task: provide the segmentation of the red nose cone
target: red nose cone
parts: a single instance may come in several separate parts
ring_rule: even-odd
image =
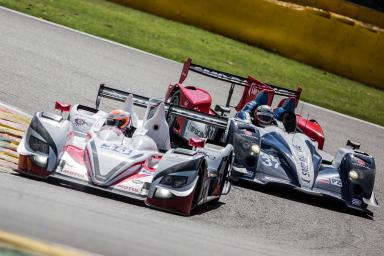
[[[70,110],[71,105],[69,104],[64,103],[60,101],[56,101],[55,105],[55,109],[59,110],[63,112],[69,112]]]
[[[203,148],[205,144],[206,140],[201,138],[190,138],[189,141],[189,146]]]

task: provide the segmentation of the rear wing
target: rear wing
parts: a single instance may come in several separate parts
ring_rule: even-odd
[[[214,127],[219,128],[226,129],[228,122],[228,118],[220,116],[214,116],[193,110],[170,104],[164,102],[165,106],[165,111],[167,115],[174,115],[184,117],[191,120],[207,124]],[[96,100],[96,108],[98,109],[100,104],[101,98],[106,98],[118,101],[123,102],[127,99],[128,95],[133,94],[133,104],[140,107],[147,107],[150,103],[150,98],[113,88],[105,86],[104,84],[101,84],[99,88]]]
[[[228,73],[199,65],[192,63],[192,59],[188,58],[184,63],[183,69],[178,83],[183,83],[187,77],[189,70],[215,79],[230,83],[230,87],[226,103],[226,107],[229,107],[235,86],[239,86],[244,87],[243,95],[239,103],[235,108],[239,111],[245,104],[254,98],[259,91],[264,90],[270,91],[273,94],[270,100],[269,104],[271,104],[273,99],[273,95],[277,95],[289,97],[294,97],[298,102],[301,95],[302,90],[299,86],[296,90],[293,90],[267,83],[264,83],[256,79],[249,75],[247,78]]]

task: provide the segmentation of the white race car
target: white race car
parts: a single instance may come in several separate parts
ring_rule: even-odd
[[[205,114],[179,107],[168,106],[161,101],[131,94],[101,85],[96,102],[96,108],[79,105],[71,106],[57,102],[55,107],[62,111],[71,111],[67,119],[60,115],[44,112],[39,112],[35,114],[18,148],[19,158],[18,172],[41,178],[54,178],[65,182],[74,183],[108,192],[142,200],[149,206],[185,215],[189,215],[194,207],[210,201],[218,201],[221,195],[229,192],[230,188],[229,178],[232,166],[233,156],[233,147],[229,145],[222,147],[205,143],[203,139],[190,139],[190,148],[173,148],[165,115],[176,115],[218,127],[225,128],[228,122],[224,119],[215,118]],[[134,132],[127,136],[119,129],[113,126],[106,125],[107,113],[98,109],[101,97],[107,98],[124,102],[122,109],[131,115]],[[146,113],[143,119],[139,119],[133,109],[133,104],[146,107]]]

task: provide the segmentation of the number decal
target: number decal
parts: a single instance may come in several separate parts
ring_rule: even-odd
[[[339,187],[342,187],[342,184],[341,179],[337,178],[331,178],[330,180],[331,184]]]
[[[129,155],[134,151],[130,149],[120,145],[110,144],[103,143],[100,147],[100,148],[113,151],[118,152],[122,154]]]
[[[279,160],[275,157],[271,155],[265,154],[261,154],[262,158],[263,164],[269,167],[272,167],[274,164],[274,168],[278,168],[280,164]]]

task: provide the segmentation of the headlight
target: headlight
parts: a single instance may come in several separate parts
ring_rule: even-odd
[[[169,190],[162,188],[157,188],[154,196],[156,198],[166,199],[173,198],[174,196]]]
[[[160,184],[173,187],[174,188],[179,188],[183,186],[187,183],[188,177],[186,176],[170,175],[166,175],[161,179]]]
[[[237,133],[233,134],[233,141],[234,147],[236,147],[240,150],[244,151],[248,151],[255,142],[256,144],[255,138],[251,136],[245,136],[242,134]]]
[[[358,171],[352,170],[349,171],[349,175],[348,175],[350,180],[356,180],[360,177],[359,176],[357,172]]]
[[[250,152],[251,150],[251,155],[258,155],[260,152],[260,148],[257,144],[253,144],[251,147]]]
[[[29,139],[29,144],[30,148],[34,151],[39,152],[46,154],[50,153],[49,152],[49,148],[48,144],[37,138],[32,135],[31,135]]]
[[[246,150],[250,149],[251,145],[251,143],[247,141],[243,141],[242,140],[241,145],[244,150]]]
[[[33,155],[32,158],[32,162],[36,165],[42,168],[46,168],[47,166],[48,161],[48,157],[47,156],[37,155]]]

